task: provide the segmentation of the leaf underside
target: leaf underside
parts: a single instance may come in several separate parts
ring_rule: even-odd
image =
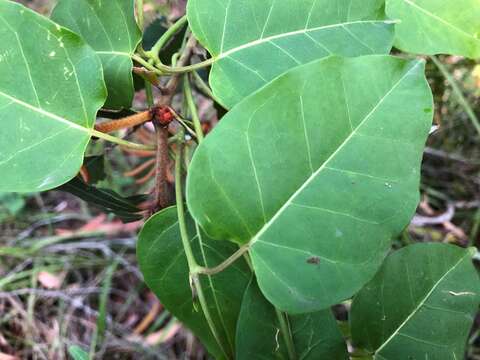
[[[175,206],[164,210],[155,215],[146,222],[139,236],[137,255],[140,267],[146,282],[168,310],[194,332],[202,341],[212,355],[219,359],[225,359],[225,353],[229,354],[229,358],[233,357],[235,346],[235,332],[242,296],[249,282],[251,274],[247,264],[242,260],[237,261],[230,267],[218,275],[201,277],[202,284],[211,315],[222,342],[224,351],[221,350],[214,340],[199,304],[193,302],[189,279],[189,270],[179,231],[177,212]],[[198,232],[194,223],[189,216],[187,220],[191,244],[196,259],[203,266],[212,267],[219,264],[235,252],[236,248],[233,244],[212,240],[203,234]]]
[[[0,53],[0,119],[4,129],[0,132],[0,170],[2,177],[0,184],[0,191],[21,192],[43,191],[59,186],[74,177],[80,168],[97,112],[104,102],[106,97],[101,64],[95,52],[77,35],[17,3],[0,0],[0,42],[2,46]]]
[[[187,7],[187,14],[190,26],[194,34],[216,60],[210,75],[210,83],[217,98],[227,107],[231,107],[250,94],[289,69],[329,55],[355,56],[373,54],[389,54],[393,41],[393,24],[384,20],[383,0],[307,0],[299,2],[298,0],[220,0],[189,0]]]
[[[110,109],[131,108],[134,92],[132,70],[133,64],[131,58],[141,38],[141,32],[137,25],[134,14],[134,0],[60,0],[53,11],[51,19],[81,35],[85,40],[97,53],[102,61],[103,69],[108,92],[108,96],[105,107]]]
[[[476,0],[421,0],[386,0],[386,10],[389,18],[401,20],[396,26],[396,46],[402,50],[408,52],[422,54],[446,54],[461,55],[472,58],[480,58],[480,3]]]
[[[478,274],[472,263],[472,254],[468,251],[451,245],[427,243],[409,246],[389,256],[374,279],[361,290],[352,303],[351,320],[353,341],[358,346],[375,353],[375,359],[397,360],[404,359],[437,359],[442,360],[463,359],[466,340],[480,302],[480,284]]]
[[[398,58],[377,55],[350,59],[332,57],[299,67],[285,74],[236,106],[198,148],[193,158],[187,182],[187,201],[192,214],[211,237],[250,244],[250,252],[260,287],[268,300],[282,310],[292,313],[302,313],[324,309],[351,296],[371,279],[383,260],[392,236],[400,232],[410,219],[418,202],[419,171],[423,147],[431,125],[433,103],[431,93],[423,74],[424,64],[420,61],[408,62]]]

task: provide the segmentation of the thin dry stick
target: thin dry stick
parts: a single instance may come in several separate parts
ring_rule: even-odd
[[[124,173],[124,176],[131,177],[136,176],[141,173],[145,170],[151,166],[155,164],[155,159],[151,159],[147,161],[146,161],[132,170],[129,171]]]
[[[133,127],[144,123],[152,120],[152,116],[153,112],[151,110],[147,110],[134,115],[130,116],[117,120],[101,123],[95,125],[95,130],[99,131],[103,133],[108,133],[119,130]]]
[[[141,185],[145,183],[149,180],[155,176],[156,172],[156,168],[154,167],[152,167],[152,168],[146,175],[139,179],[134,182],[138,185]]]
[[[151,157],[155,155],[156,153],[156,151],[152,150],[139,150],[127,148],[123,146],[120,146],[120,147],[123,151],[136,156],[139,157]]]

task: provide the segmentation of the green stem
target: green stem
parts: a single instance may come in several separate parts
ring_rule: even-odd
[[[278,320],[279,320],[280,330],[284,339],[287,349],[288,355],[290,360],[295,360],[297,359],[295,349],[291,332],[290,327],[285,316],[286,315],[276,308],[275,309]]]
[[[143,11],[144,7],[144,1],[142,0],[137,0],[136,3],[136,8],[138,25],[141,31],[142,30],[143,32],[144,26],[144,15]]]
[[[196,105],[194,101],[191,87],[188,75],[184,76],[184,88],[185,96],[189,111],[192,117],[193,122],[197,139],[199,144],[204,140],[204,136],[201,124]]]
[[[194,78],[195,84],[200,91],[205,95],[209,97],[219,104],[221,104],[221,103],[218,99],[213,93],[211,89],[205,82],[198,73],[199,72],[195,71],[192,73]]]
[[[148,103],[149,108],[152,108],[154,105],[154,101],[152,87],[151,83],[147,80],[145,80],[145,86],[147,105]]]
[[[151,57],[155,62],[160,63],[159,53],[171,38],[186,24],[187,20],[186,14],[177,21],[162,35],[154,45],[150,51],[146,52],[147,56]]]
[[[184,131],[181,127],[178,134],[179,136],[179,140],[177,144],[177,148],[175,160],[175,189],[177,208],[178,219],[181,238],[190,272],[191,279],[193,286],[197,293],[198,298],[206,320],[213,335],[219,347],[227,358],[229,358],[223,346],[218,332],[211,316],[201,283],[199,279],[198,270],[199,266],[195,258],[191,247],[186,222],[183,196],[182,189],[182,156],[184,144]]]
[[[149,63],[149,62],[145,60],[140,56],[136,54],[134,54],[133,56],[132,54],[132,59],[137,62],[143,66],[148,70],[153,72],[159,75],[165,75],[165,72],[161,71],[153,65]]]
[[[205,275],[209,275],[209,276],[217,274],[223,271],[235,262],[245,254],[248,252],[249,248],[249,244],[246,244],[242,246],[232,255],[219,265],[212,268],[198,267],[197,273]]]
[[[172,74],[181,73],[185,73],[190,72],[207,67],[211,66],[216,60],[216,58],[210,58],[206,60],[205,61],[190,65],[186,66],[176,67],[172,67],[161,63],[157,63],[156,65],[157,71],[159,71],[162,73]]]
[[[467,115],[472,122],[478,134],[480,135],[480,121],[476,115],[468,101],[465,97],[457,82],[456,81],[442,62],[435,56],[430,56],[433,63],[434,63],[451,86],[453,91],[458,99],[459,105],[463,107]]]
[[[128,148],[139,150],[155,150],[155,146],[147,145],[146,145],[135,143],[115,137],[105,133],[92,129],[90,132],[91,136],[103,139],[104,140],[120,145],[124,146]]]

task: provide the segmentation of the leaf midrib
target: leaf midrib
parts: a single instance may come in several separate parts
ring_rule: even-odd
[[[460,258],[458,262],[450,269],[436,282],[432,288],[426,295],[419,303],[415,308],[398,327],[392,334],[375,352],[375,355],[382,350],[400,331],[408,322],[425,304],[428,299],[445,278],[453,271],[457,268],[459,264],[463,262],[469,255],[468,253]]]
[[[329,163],[357,133],[357,132],[363,125],[376,111],[380,106],[407,77],[424,61],[418,60],[392,87],[379,101],[369,113],[364,118],[351,133],[338,147],[324,162],[316,171],[312,173],[299,189],[292,194],[282,206],[262,228],[257,233],[250,241],[250,246],[253,246],[270,227],[293,202],[293,201],[325,168]]]
[[[218,55],[214,56],[215,60],[220,60],[242,50],[250,48],[259,45],[270,42],[274,40],[296,35],[305,34],[312,32],[339,27],[343,27],[351,25],[360,24],[393,24],[397,21],[387,20],[370,20],[366,21],[364,20],[362,21],[356,21],[334,24],[328,25],[312,28],[307,29],[307,28],[285,33],[270,36],[265,38],[261,38],[257,40],[249,42],[240,46],[233,48],[224,52],[221,51]]]
[[[464,35],[477,41],[479,41],[479,39],[474,37],[473,34],[468,33],[462,29],[449,22],[437,15],[422,7],[415,3],[410,0],[403,0],[406,4],[411,6],[412,7],[417,9],[425,14],[430,17],[440,22]]]

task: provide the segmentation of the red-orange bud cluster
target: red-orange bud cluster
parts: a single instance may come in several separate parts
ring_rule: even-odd
[[[175,118],[175,117],[171,110],[168,106],[160,106],[153,109],[153,116],[154,120],[158,122],[160,125],[165,126],[169,125]]]

